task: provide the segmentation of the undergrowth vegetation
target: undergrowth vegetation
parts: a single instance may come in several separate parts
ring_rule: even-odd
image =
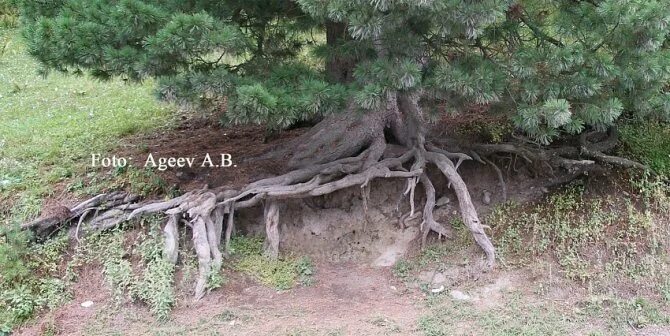
[[[595,299],[585,302],[576,308],[557,303],[531,302],[520,292],[511,292],[504,295],[500,303],[490,307],[481,307],[472,302],[461,302],[450,300],[444,295],[432,295],[427,300],[429,313],[419,319],[419,328],[424,336],[482,335],[509,336],[523,335],[527,336],[572,335],[604,336],[609,335],[630,335],[631,328],[639,330],[652,325],[665,325],[670,323],[670,319],[661,309],[661,305],[641,298],[621,299]]]
[[[8,231],[0,245],[0,298],[0,335],[10,333],[15,326],[26,321],[42,308],[53,308],[68,299],[64,275],[62,268],[68,243],[67,236],[60,234],[44,243],[29,246],[25,243],[28,238],[24,232]]]
[[[62,233],[43,243],[33,243],[30,236],[18,229],[18,225],[39,215],[45,198],[53,194],[56,183],[66,181],[65,191],[81,194],[95,194],[105,189],[129,189],[141,195],[168,192],[165,182],[152,172],[138,169],[101,173],[89,167],[91,153],[105,153],[119,144],[121,137],[170,125],[173,119],[173,108],[156,102],[149,82],[139,86],[129,86],[119,79],[103,83],[85,76],[70,77],[55,73],[45,77],[39,75],[37,62],[26,54],[24,44],[17,29],[18,16],[12,0],[0,0],[0,122],[0,334],[7,333],[15,326],[23,322],[42,308],[55,306],[67,299],[67,289],[72,279],[71,266],[66,267],[68,240]],[[105,275],[118,289],[127,286],[133,281],[124,277],[129,267],[120,248],[120,238],[111,235],[92,245],[109,245],[109,255],[105,256]],[[138,291],[133,295],[158,307],[167,305],[147,295],[159,295],[156,290]],[[157,315],[166,309],[157,307]]]
[[[119,144],[120,137],[171,125],[173,108],[156,103],[151,91],[151,83],[129,86],[119,79],[103,83],[84,76],[70,77],[55,73],[45,77],[39,76],[37,63],[27,55],[17,30],[18,16],[11,0],[0,0],[0,128],[0,266],[0,333],[7,333],[43,308],[54,307],[68,299],[67,290],[73,275],[71,271],[74,260],[66,262],[68,240],[63,232],[43,243],[33,243],[29,234],[17,230],[19,225],[39,215],[45,198],[53,194],[55,184],[64,181],[68,192],[83,194],[95,194],[105,189],[129,189],[141,195],[168,192],[165,183],[152,172],[138,169],[128,169],[107,174],[89,168],[91,153],[105,153]],[[150,286],[161,286],[172,277],[163,277],[163,273],[135,280],[129,272],[130,266],[121,247],[121,233],[115,233],[96,241],[94,237],[88,238],[90,252],[96,249],[106,252],[99,260],[104,264],[106,279],[119,291],[137,282],[133,296],[148,302],[158,316],[164,315],[172,301],[160,297],[170,295]],[[147,246],[155,237],[145,243],[143,250],[153,261],[145,260],[149,273],[165,272],[164,267]],[[98,247],[106,244],[110,249]],[[74,259],[82,257],[75,253]]]
[[[647,165],[656,172],[661,175],[670,176],[670,126],[652,121],[641,122],[625,124],[620,128],[623,144],[622,153],[631,157]]]
[[[670,243],[670,191],[663,181],[652,177],[645,176],[631,180],[630,189],[615,186],[609,186],[615,193],[592,196],[587,193],[583,185],[576,183],[550,196],[544,201],[533,206],[505,205],[497,208],[487,219],[497,238],[500,260],[503,265],[527,265],[542,255],[550,255],[556,259],[566,277],[586,283],[595,288],[616,282],[631,281],[640,286],[650,285],[654,286],[668,276],[667,249]]]
[[[75,256],[69,265],[73,269],[94,263],[99,264],[102,268],[104,279],[111,291],[117,304],[123,304],[127,299],[143,301],[158,319],[167,319],[170,311],[175,302],[175,295],[173,282],[175,267],[163,257],[163,245],[162,234],[160,230],[160,218],[149,218],[143,229],[138,232],[127,232],[120,228],[105,232],[96,233],[87,237],[77,246]],[[76,275],[76,271],[69,274]]]
[[[18,25],[19,17],[18,9],[14,0],[0,0],[0,29],[5,29],[14,28]],[[0,45],[0,48],[2,48],[2,45]]]
[[[284,290],[292,288],[297,284],[308,286],[314,283],[313,277],[315,270],[313,263],[308,257],[283,256],[275,260],[269,258],[263,254],[263,239],[256,237],[238,236],[231,239],[231,248],[234,258],[233,269],[249,275],[261,283],[275,288],[279,290]]]
[[[670,325],[670,281],[670,257],[667,250],[670,245],[670,187],[665,179],[656,175],[645,174],[622,179],[578,180],[534,204],[504,204],[496,208],[485,220],[492,230],[502,268],[512,272],[523,269],[533,275],[533,287],[504,290],[501,298],[480,303],[471,300],[459,301],[444,292],[435,295],[426,287],[428,313],[419,320],[419,328],[424,335],[551,335],[582,334],[594,336],[609,335],[624,335],[649,327]],[[408,283],[421,270],[445,271],[462,264],[455,252],[467,244],[467,236],[461,233],[462,226],[455,222],[451,224],[456,230],[455,239],[448,244],[431,244],[415,258],[401,261],[394,266],[393,274]],[[585,292],[570,295],[572,303],[553,301],[549,293],[555,293],[561,281],[578,284]]]

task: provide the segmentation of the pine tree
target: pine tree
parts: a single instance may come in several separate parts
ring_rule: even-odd
[[[616,144],[615,122],[623,115],[667,120],[670,116],[670,101],[667,86],[670,75],[670,54],[666,47],[670,18],[670,6],[659,0],[251,0],[190,1],[85,0],[22,1],[23,23],[31,54],[43,63],[45,71],[84,72],[102,78],[121,76],[133,81],[158,78],[158,96],[208,108],[226,102],[225,124],[260,123],[277,130],[302,120],[323,120],[301,137],[273,153],[287,158],[294,172],[253,183],[241,191],[199,192],[199,203],[212,196],[229,210],[252,205],[266,198],[266,217],[270,228],[277,219],[276,203],[283,198],[317,196],[355,185],[366,186],[372,178],[405,178],[412,193],[416,184],[422,184],[427,198],[422,212],[424,239],[430,230],[447,235],[448,230],[432,218],[436,190],[424,169],[431,163],[445,174],[458,197],[463,219],[486,254],[489,265],[494,264],[494,250],[481,225],[466,186],[457,171],[461,161],[473,158],[485,163],[493,153],[514,153],[529,162],[577,171],[587,170],[595,162],[640,167],[638,163],[604,154]],[[464,144],[442,149],[449,142],[429,136],[426,126],[446,112],[463,111],[474,105],[484,106],[488,113],[509,117],[528,139],[510,144]],[[547,146],[560,137],[578,136],[579,147]],[[401,157],[383,158],[389,141],[408,150]],[[276,246],[276,231],[269,230],[267,246]],[[216,266],[221,257],[212,252]],[[610,132],[604,139],[598,132]],[[209,219],[212,207],[203,216]]]

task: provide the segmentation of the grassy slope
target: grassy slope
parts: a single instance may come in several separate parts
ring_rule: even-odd
[[[27,54],[18,29],[3,29],[0,24],[0,234],[8,234],[0,242],[0,336],[22,322],[44,307],[53,307],[67,298],[65,285],[71,280],[62,268],[67,240],[58,238],[46,244],[28,244],[25,234],[7,229],[37,214],[40,210],[44,199],[52,194],[58,182],[83,181],[82,176],[96,173],[87,171],[91,153],[109,153],[122,141],[122,137],[140,132],[150,132],[173,123],[174,108],[157,102],[152,93],[152,82],[141,85],[127,85],[121,80],[102,82],[83,76],[68,76],[54,72],[44,79],[38,72],[39,64]]]
[[[173,108],[159,104],[151,93],[152,82],[141,85],[127,85],[121,80],[102,82],[83,76],[66,76],[55,72],[44,78],[37,73],[38,64],[27,55],[18,31],[13,30],[5,31],[0,30],[0,49],[5,46],[4,53],[0,54],[0,199],[9,195],[16,196],[16,191],[22,195],[20,203],[39,203],[39,199],[50,192],[49,184],[80,173],[90,160],[91,153],[108,151],[118,145],[120,137],[139,132],[147,132],[170,123]],[[32,206],[26,215],[34,213],[38,206]]]

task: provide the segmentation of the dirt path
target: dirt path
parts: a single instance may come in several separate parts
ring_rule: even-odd
[[[212,292],[199,302],[193,302],[188,298],[181,298],[179,306],[173,311],[171,321],[157,322],[141,305],[127,304],[115,308],[108,295],[100,295],[108,290],[101,288],[102,280],[96,285],[92,279],[98,276],[91,274],[88,280],[78,283],[73,301],[44,317],[30,328],[20,330],[16,335],[38,335],[52,329],[58,335],[380,335],[389,334],[418,335],[417,320],[423,312],[422,294],[418,291],[403,291],[388,269],[363,266],[350,263],[319,263],[317,269],[315,285],[279,292],[240,275],[228,281],[224,287]],[[95,306],[85,309],[79,304],[87,300],[95,300]]]

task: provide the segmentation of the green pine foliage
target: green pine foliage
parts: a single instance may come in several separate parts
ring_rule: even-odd
[[[47,69],[78,73],[85,71],[103,79],[118,75],[134,81],[158,77],[160,97],[206,106],[226,105],[225,123],[267,123],[270,128],[283,128],[294,122],[344,110],[351,100],[364,109],[377,109],[383,104],[385,93],[392,91],[421,91],[427,102],[440,103],[455,111],[472,104],[489,105],[491,113],[504,113],[520,128],[544,145],[564,134],[575,134],[587,129],[606,129],[624,114],[661,121],[670,118],[670,98],[667,87],[670,76],[670,55],[667,47],[670,7],[660,0],[489,0],[471,1],[449,0],[317,0],[187,1],[92,0],[22,1],[21,6],[30,51]],[[346,83],[328,82],[323,63],[336,58],[355,60],[354,80]],[[347,36],[329,43],[323,38],[327,22],[341,22],[347,25]]]

